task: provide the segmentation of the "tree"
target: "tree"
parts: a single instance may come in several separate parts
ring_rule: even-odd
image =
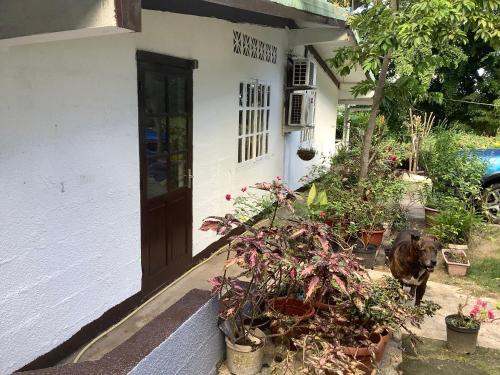
[[[444,99],[443,103],[431,102],[419,103],[418,108],[424,111],[436,113],[437,120],[448,119],[449,123],[459,122],[468,126],[472,130],[479,134],[494,136],[500,128],[500,56],[490,45],[482,40],[475,40],[473,35],[469,32],[468,43],[463,49],[467,59],[460,63],[456,69],[444,68],[438,69],[429,90],[442,93]]]
[[[387,82],[392,85],[405,84],[411,85],[420,99],[431,96],[435,101],[443,98],[439,95],[435,96],[429,94],[427,90],[437,69],[445,67],[453,67],[466,58],[460,47],[467,43],[467,32],[473,33],[475,37],[489,42],[494,46],[500,45],[500,19],[498,15],[500,0],[410,0],[406,1],[390,0],[364,0],[365,6],[362,11],[350,17],[348,22],[359,38],[358,45],[339,49],[330,62],[343,76],[348,74],[359,65],[369,74],[375,77],[375,81],[367,80],[353,87],[353,95],[359,95],[374,89],[373,102],[366,130],[364,135],[359,177],[360,181],[367,177],[370,161],[371,146],[377,118]]]

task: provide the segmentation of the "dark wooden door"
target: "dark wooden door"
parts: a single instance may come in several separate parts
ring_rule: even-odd
[[[192,61],[185,60],[144,52],[138,52],[139,126],[141,172],[141,204],[143,292],[149,294],[165,284],[172,281],[188,269],[192,259],[192,101]]]

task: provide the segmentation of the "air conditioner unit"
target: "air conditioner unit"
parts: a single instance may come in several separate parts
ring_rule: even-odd
[[[316,73],[317,75],[316,63],[312,60],[308,58],[294,58],[293,61],[293,70],[292,85],[296,87],[299,86],[303,87],[305,86],[313,88],[316,87]]]
[[[288,125],[295,127],[310,127],[314,126],[316,91],[314,90],[303,90],[299,91],[295,91],[290,94],[289,102]]]

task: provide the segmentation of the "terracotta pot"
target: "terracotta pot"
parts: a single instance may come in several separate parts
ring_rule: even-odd
[[[313,306],[302,301],[294,298],[279,297],[268,301],[269,308],[278,312],[284,315],[296,317],[298,323],[309,319],[314,316],[315,310]],[[307,333],[307,329],[300,327],[296,327],[285,335],[281,336],[275,338],[275,341],[279,341],[282,345],[288,346],[291,351],[296,349],[291,339],[291,338],[295,338],[303,334]],[[271,331],[274,335],[280,333],[278,327],[271,324]]]
[[[385,329],[380,335],[381,335],[384,346],[384,350],[388,343],[391,339],[393,335],[392,334],[392,333]]]
[[[477,343],[478,334],[480,327],[476,328],[460,328],[453,325],[449,320],[457,315],[455,314],[446,317],[445,320],[447,328],[447,345],[449,349],[457,353],[463,354],[467,354],[474,353],[476,349]]]
[[[467,251],[468,249],[468,245],[454,244],[448,244],[446,247],[446,248],[454,250],[460,250]]]
[[[277,311],[284,315],[292,316],[296,317],[300,321],[309,319],[314,315],[315,311],[313,306],[300,300],[294,298],[280,297],[267,301],[270,308]]]
[[[265,334],[259,329],[252,330],[253,334],[248,336],[249,340],[254,344],[253,346],[245,345],[233,344],[227,336],[225,339],[226,345],[227,367],[232,374],[239,375],[253,375],[258,373],[261,371],[263,363],[264,355]]]
[[[466,253],[462,250],[446,249],[442,249],[442,254],[445,261],[448,272],[450,276],[466,276],[468,268],[470,267],[470,263],[468,259],[467,259],[467,263],[459,263],[453,262],[449,260],[448,259],[445,254],[447,252],[462,254],[467,258]]]
[[[424,207],[425,213],[425,222],[426,226],[430,227],[431,226],[434,224],[435,218],[440,212],[439,210],[428,207]]]
[[[380,229],[382,230],[363,230],[361,234],[361,237],[362,241],[365,245],[369,245],[370,244],[378,247],[382,244],[383,238],[384,232],[385,234],[385,229]]]
[[[358,367],[367,374],[371,374],[374,368],[373,361],[372,352],[375,356],[375,361],[379,362],[382,360],[385,348],[385,345],[381,335],[377,333],[375,333],[370,336],[370,340],[376,345],[369,347],[341,347],[341,350],[346,354],[354,358],[363,364]]]

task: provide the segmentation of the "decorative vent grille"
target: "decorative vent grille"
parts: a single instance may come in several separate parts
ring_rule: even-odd
[[[234,53],[261,60],[267,62],[271,63],[276,64],[277,60],[277,47],[265,42],[261,41],[246,34],[242,33],[238,31],[233,31],[233,51]]]

